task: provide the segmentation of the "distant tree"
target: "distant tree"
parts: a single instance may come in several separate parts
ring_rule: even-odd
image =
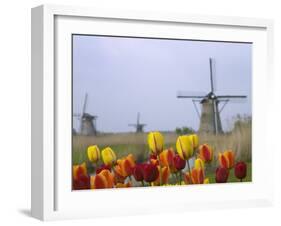
[[[190,127],[183,127],[182,129],[182,133],[185,134],[190,134],[194,133],[194,130]]]
[[[182,133],[182,129],[177,127],[175,131],[177,135],[181,135]]]
[[[177,127],[175,131],[176,133],[176,134],[180,135],[191,134],[195,132],[193,128],[189,127],[183,127],[181,128]]]

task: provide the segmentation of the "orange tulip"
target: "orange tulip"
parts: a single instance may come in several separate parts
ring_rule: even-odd
[[[199,167],[200,168],[193,168],[191,172],[191,177],[189,172],[188,171],[185,175],[184,173],[184,180],[186,184],[207,184],[209,183],[209,179],[207,178],[205,178],[203,168]]]
[[[123,183],[118,183],[116,184],[116,188],[127,188],[132,187],[132,186],[131,182],[129,182],[125,184]]]
[[[107,188],[112,188],[114,185],[114,178],[113,174],[108,170],[107,169],[103,170],[98,174],[104,176],[106,178],[107,182]]]
[[[113,188],[114,184],[114,177],[112,173],[108,170],[106,169],[104,170],[103,170],[98,174],[94,176],[91,176],[90,180],[91,188],[92,189],[98,189],[109,188]]]
[[[170,169],[174,170],[174,163],[173,159],[175,155],[175,151],[174,153],[173,149],[168,149],[164,150],[160,155],[160,158],[161,166],[165,166],[170,168]]]
[[[85,189],[89,189],[90,187],[90,178],[87,172],[86,164],[85,162],[82,164],[78,165],[74,165],[73,168],[73,189],[76,190]]]
[[[108,185],[107,180],[105,176],[101,174],[98,174],[94,176],[91,176],[90,180],[91,188],[92,189],[101,189],[108,188]]]
[[[188,172],[183,174],[184,175],[183,179],[184,179],[185,184],[192,184],[191,177],[190,179],[190,175]]]
[[[117,166],[115,167],[117,172],[122,176],[125,177],[132,175],[134,167],[135,167],[135,162],[134,158],[132,154],[130,154],[124,158],[120,159],[117,160]]]
[[[199,158],[201,158],[204,162],[208,163],[212,161],[213,157],[213,151],[211,147],[207,144],[202,144],[204,145],[200,145],[199,148]]]
[[[122,183],[124,183],[125,180],[127,178],[123,176],[120,174],[122,173],[121,168],[119,165],[116,165],[114,168],[114,178],[115,184]]]
[[[191,179],[193,184],[203,184],[204,182],[204,173],[202,168],[194,168],[193,170],[192,168],[191,175]]]
[[[220,166],[228,169],[231,169],[234,165],[235,156],[233,151],[229,150],[225,151],[223,153],[219,153],[219,160]]]
[[[158,166],[158,169],[159,173],[158,177],[155,182],[152,183],[155,185],[159,185],[160,183],[160,173],[161,171],[162,179],[162,184],[168,184],[169,177],[170,175],[170,171],[169,167],[165,166],[161,168],[163,169],[160,170],[160,166]]]

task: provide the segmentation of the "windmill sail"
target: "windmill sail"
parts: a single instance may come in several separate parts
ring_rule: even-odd
[[[220,116],[221,111],[223,110],[226,104],[233,100],[242,100],[248,97],[245,95],[215,95],[215,83],[213,69],[213,59],[209,57],[210,79],[210,89],[209,93],[205,94],[201,92],[177,92],[177,98],[188,98],[192,99],[196,112],[199,114],[198,110],[195,103],[200,99],[201,109],[199,132],[204,133],[209,133],[218,134],[223,133],[221,121]],[[224,103],[220,111],[219,109],[219,105],[220,101]]]

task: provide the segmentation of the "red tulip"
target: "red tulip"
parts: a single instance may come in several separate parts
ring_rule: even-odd
[[[148,182],[152,182],[156,180],[157,179],[159,175],[159,171],[156,165],[150,164],[148,163],[143,165],[143,176],[145,181]]]
[[[174,166],[177,170],[181,170],[185,168],[186,164],[186,161],[182,159],[179,155],[175,155],[173,158]]]
[[[85,163],[78,165],[74,165],[73,168],[73,188],[74,190],[89,189],[90,187],[90,178],[87,172],[86,163]]]
[[[246,163],[242,162],[238,162],[238,164],[237,162],[234,169],[234,173],[236,177],[237,178],[241,180],[245,178],[247,174],[247,167]]]
[[[136,164],[136,165],[133,170],[133,174],[136,181],[142,181],[144,180],[143,173],[143,164]]]
[[[111,167],[108,165],[103,165],[105,164],[102,165],[96,169],[96,174],[98,174],[103,170],[108,169],[106,170],[111,170]]]
[[[204,145],[200,145],[199,148],[199,158],[200,158],[205,162],[207,163],[212,161],[213,157],[213,151],[211,147],[207,144],[202,144]]]
[[[226,183],[228,179],[229,174],[229,170],[227,168],[223,167],[218,167],[216,170],[216,178],[215,178],[217,183]]]

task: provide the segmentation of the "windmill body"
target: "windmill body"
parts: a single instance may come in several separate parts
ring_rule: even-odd
[[[199,133],[216,133],[216,129],[218,133],[222,133],[223,132],[221,122],[220,115],[218,109],[218,102],[215,102],[215,100],[209,99],[203,99],[201,102],[201,113],[200,120]],[[215,123],[215,119],[214,121],[215,116],[217,119],[217,126]],[[214,112],[214,108],[215,106],[215,110]]]
[[[199,133],[206,133],[219,134],[223,133],[222,125],[221,120],[220,114],[223,109],[228,102],[234,99],[244,99],[248,96],[242,95],[216,95],[215,92],[213,78],[213,71],[212,58],[209,59],[210,71],[210,79],[211,89],[209,93],[205,94],[201,92],[198,95],[198,92],[192,92],[188,94],[184,94],[180,92],[177,96],[179,98],[187,98],[192,99],[200,120]],[[196,102],[199,102],[201,105],[201,115],[196,106]],[[222,107],[219,103],[223,103]]]
[[[78,117],[80,121],[80,135],[88,136],[93,135],[97,135],[97,129],[96,124],[97,116],[86,113],[87,101],[88,97],[87,93],[86,93],[84,101],[83,110],[81,115],[79,114],[74,114],[74,117]]]
[[[96,116],[93,116],[87,113],[84,113],[82,117],[81,131],[81,135],[85,135],[87,136],[91,135],[95,135],[97,134],[96,125]]]

